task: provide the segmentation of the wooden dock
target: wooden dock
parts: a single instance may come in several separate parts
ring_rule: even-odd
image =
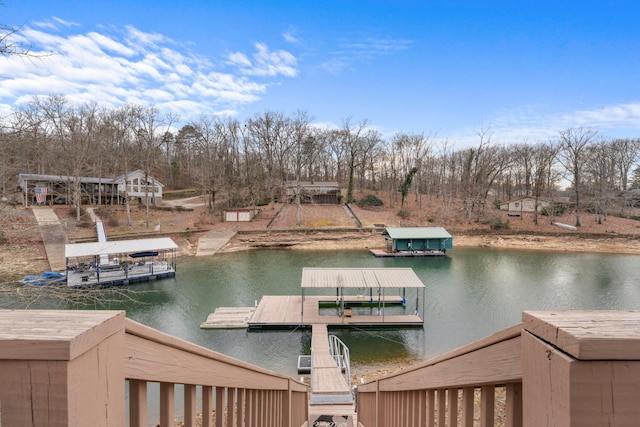
[[[252,316],[255,309],[254,307],[220,307],[207,317],[206,321],[201,324],[201,329],[240,329],[248,327],[248,321]]]
[[[264,296],[260,301],[250,317],[241,326],[238,322],[238,311],[245,313],[254,308],[244,307],[237,308],[223,307],[219,308],[201,324],[201,328],[233,328],[246,327],[250,329],[281,329],[308,328],[316,324],[325,324],[331,327],[423,327],[424,321],[418,314],[386,314],[384,309],[380,309],[380,314],[360,315],[356,313],[342,315],[320,314],[320,303],[336,303],[336,296],[304,296],[304,310],[301,296]],[[345,305],[351,307],[371,305],[369,296],[362,295],[358,296],[344,296]],[[400,305],[403,297],[397,296],[386,296],[379,302],[388,305]],[[378,297],[374,297],[373,308],[377,312]]]
[[[311,355],[312,359],[309,410],[309,419],[316,425],[326,425],[317,423],[324,422],[328,425],[336,425],[355,426],[354,420],[356,416],[352,391],[340,367],[330,352],[329,339],[327,325],[323,324],[313,324],[312,329]]]

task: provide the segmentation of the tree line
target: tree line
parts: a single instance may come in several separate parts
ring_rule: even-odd
[[[284,183],[292,181],[336,181],[347,191],[342,202],[351,203],[368,191],[387,192],[392,204],[403,205],[408,194],[414,195],[419,204],[435,198],[447,208],[456,200],[463,200],[465,219],[479,220],[489,200],[527,196],[555,201],[564,185],[569,187],[579,226],[581,209],[586,206],[602,216],[632,188],[640,188],[638,168],[640,138],[608,139],[590,127],[569,128],[547,141],[492,144],[490,128],[478,131],[476,145],[459,149],[450,141],[427,134],[397,133],[387,139],[365,120],[344,119],[338,129],[315,126],[309,113],[300,110],[291,114],[266,110],[245,120],[213,115],[202,115],[177,128],[178,117],[170,112],[162,112],[153,106],[125,105],[118,108],[108,108],[89,103],[74,105],[63,96],[37,97],[0,119],[0,191],[5,195],[14,192],[18,173],[64,175],[73,177],[94,176],[114,178],[124,172],[139,169],[163,182],[168,189],[195,188],[205,196],[211,213],[221,207],[243,207],[267,204],[278,200]]]

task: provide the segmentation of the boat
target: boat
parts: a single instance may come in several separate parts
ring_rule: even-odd
[[[152,238],[143,239],[94,242],[70,244],[65,245],[65,253],[67,268],[67,287],[78,287],[128,285],[137,282],[153,280],[175,276],[176,270],[176,251],[178,247],[171,238]]]
[[[21,281],[25,284],[33,286],[40,286],[57,284],[66,282],[66,275],[59,272],[46,271],[39,275],[28,275]]]

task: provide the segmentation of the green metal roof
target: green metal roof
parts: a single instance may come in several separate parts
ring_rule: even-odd
[[[437,239],[452,238],[451,234],[441,227],[387,227],[383,233],[384,236],[388,236],[392,239]]]

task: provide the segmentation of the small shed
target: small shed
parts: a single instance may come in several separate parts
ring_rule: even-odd
[[[433,251],[439,251],[446,252],[447,249],[453,249],[452,239],[453,239],[451,234],[441,227],[387,227],[382,234],[385,238],[385,247],[387,252],[409,251],[407,252],[418,251],[426,252]]]
[[[506,203],[501,204],[500,207],[501,210],[508,211],[508,216],[521,216],[522,213],[533,213],[536,209],[536,198],[532,197],[524,197],[512,200]],[[543,209],[551,206],[551,202],[541,199],[537,199],[537,211],[539,212]]]
[[[243,209],[228,209],[223,211],[223,217],[225,222],[248,222],[252,221],[255,216],[259,213],[258,209],[241,208]]]

